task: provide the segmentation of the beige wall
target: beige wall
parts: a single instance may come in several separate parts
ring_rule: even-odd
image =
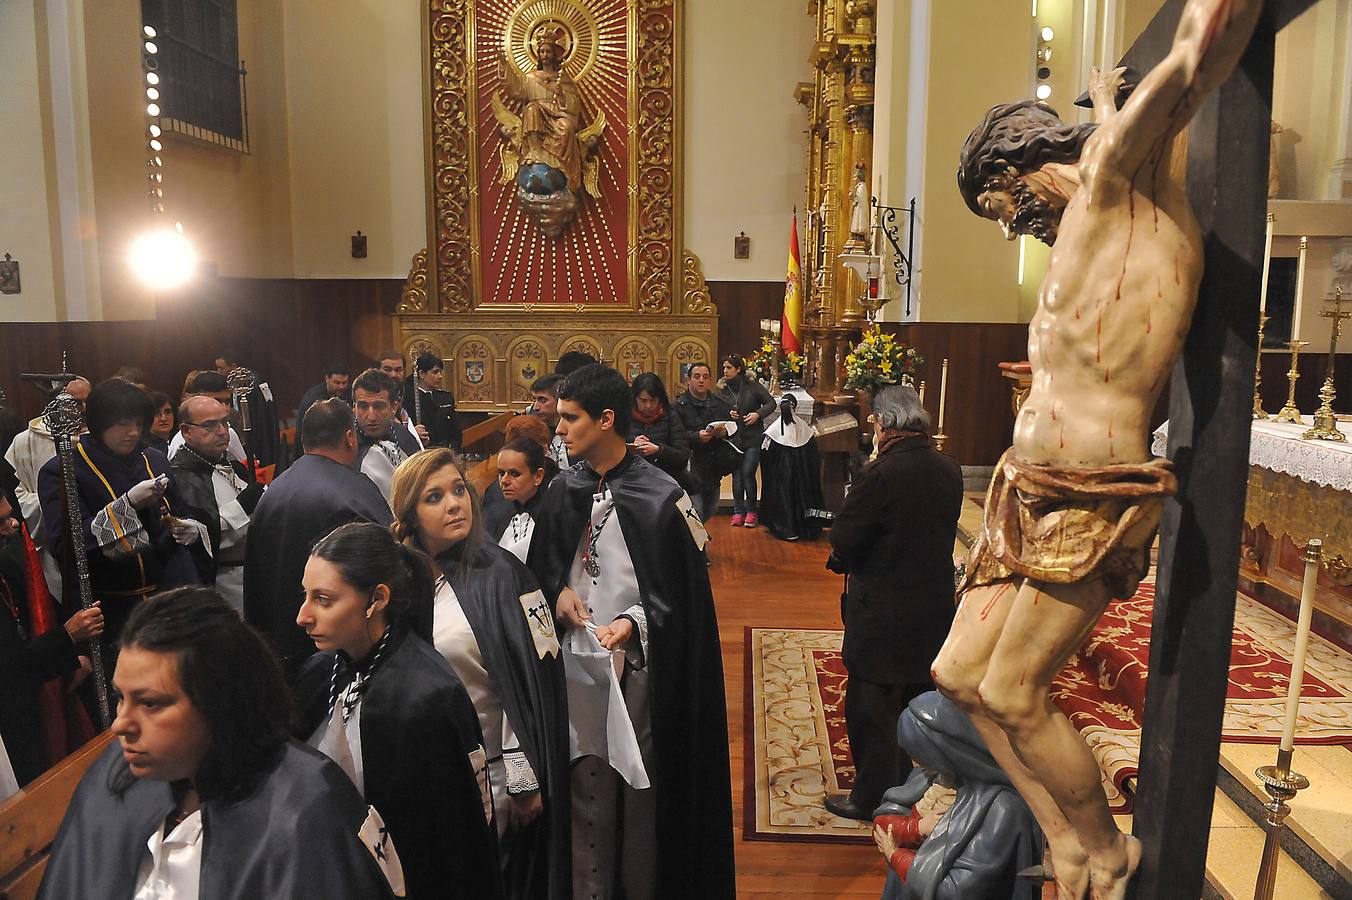
[[[1352,154],[1345,140],[1352,76],[1347,66],[1349,26],[1352,15],[1352,0],[1322,0],[1277,35],[1273,119],[1286,130],[1276,138],[1280,175],[1279,198],[1305,200],[1341,199],[1341,183],[1331,184],[1335,164]]]
[[[406,276],[412,256],[426,244],[419,3],[412,0],[353,0],[338,5],[320,0],[285,0],[285,49],[291,209],[295,276],[302,278],[357,277],[385,278]],[[358,229],[368,236],[368,258],[352,259],[349,239]]]
[[[166,152],[166,199],[169,213],[189,226],[202,263],[227,277],[289,277],[293,270],[289,157],[287,141],[287,91],[281,6],[276,0],[240,0],[238,10],[240,57],[246,61],[250,152],[245,154],[179,136],[170,136]]]
[[[739,281],[775,281],[784,279],[792,211],[804,201],[807,112],[792,97],[796,83],[811,79],[809,60],[814,26],[802,3],[785,0],[685,0],[685,246],[700,256],[708,280]],[[750,259],[733,259],[733,237],[744,231],[751,240]]]
[[[960,322],[1012,322],[1021,320],[1017,279],[1017,244],[1003,241],[997,226],[970,213],[956,188],[954,174],[961,145],[991,105],[1028,96],[1032,47],[1031,9],[1022,3],[993,3],[980,0],[944,0],[932,4],[923,193],[920,204],[923,252],[920,258],[920,290],[923,321]],[[1002,41],[982,41],[979,54],[974,46],[974,22],[980,22],[983,33],[1005,35]]]
[[[22,294],[0,296],[0,313],[5,321],[22,322],[54,321],[57,317],[55,259],[48,222],[48,165],[45,150],[43,108],[40,98],[39,40],[45,41],[45,33],[39,34],[32,3],[0,1],[0,82],[5,86],[0,92],[0,155],[0,231],[0,255],[8,253],[21,262]]]

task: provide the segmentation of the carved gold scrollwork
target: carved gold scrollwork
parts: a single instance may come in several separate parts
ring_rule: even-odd
[[[688,314],[716,316],[718,312],[707,286],[699,257],[687,249],[683,255],[682,282],[685,311]]]
[[[425,311],[427,307],[427,249],[424,248],[414,255],[397,310],[401,313],[412,313]]]
[[[515,340],[508,347],[507,358],[508,362],[509,402],[527,401],[531,399],[530,386],[537,378],[549,371],[546,348],[542,342],[532,337],[523,337]]]
[[[403,354],[405,359],[414,359],[426,352],[431,352],[444,360],[444,351],[427,334],[411,334],[406,336],[403,345]]]
[[[656,370],[657,353],[655,348],[648,340],[635,336],[631,336],[623,339],[616,344],[614,355],[614,367],[630,381],[644,372],[652,372]]]
[[[461,340],[456,346],[453,356],[455,394],[456,400],[472,403],[483,403],[492,401],[495,351],[494,343],[480,335],[471,335]]]
[[[432,171],[435,217],[436,283],[441,312],[466,312],[473,308],[471,199],[473,172],[470,143],[473,137],[467,113],[469,82],[467,26],[470,0],[430,0],[430,31],[432,66]]]
[[[637,312],[649,314],[666,313],[672,311],[674,224],[676,114],[675,101],[675,26],[671,0],[641,0],[638,4],[637,38],[635,66],[637,99],[637,178],[638,204],[635,248],[638,286]]]
[[[591,355],[599,361],[605,362],[605,356],[601,345],[591,337],[579,335],[575,335],[564,340],[560,346],[560,356],[571,351],[580,351]]]
[[[669,371],[667,377],[668,393],[674,396],[677,391],[675,386],[681,384],[684,366],[696,362],[702,362],[714,365],[713,355],[709,344],[703,340],[693,337],[681,337],[669,345],[667,354]]]

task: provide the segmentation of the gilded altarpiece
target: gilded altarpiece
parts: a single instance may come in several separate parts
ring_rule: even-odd
[[[666,0],[427,0],[424,15],[429,248],[416,255],[397,313],[404,353],[431,349],[447,362],[447,384],[463,410],[502,410],[528,402],[528,385],[571,349],[591,353],[629,376],[653,370],[674,386],[683,364],[715,357],[718,316],[697,260],[682,244],[681,3]]]

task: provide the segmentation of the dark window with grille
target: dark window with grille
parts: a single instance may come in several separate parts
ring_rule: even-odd
[[[237,0],[141,0],[143,23],[156,29],[161,95],[162,121],[167,131],[175,131],[239,150],[248,150],[242,66],[239,58]]]

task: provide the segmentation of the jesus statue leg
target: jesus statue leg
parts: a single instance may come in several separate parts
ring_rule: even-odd
[[[1059,900],[1081,900],[1088,889],[1089,875],[1087,856],[1073,828],[1047,790],[1018,757],[1011,746],[1009,736],[988,714],[982,705],[979,689],[1019,591],[1018,583],[1005,582],[977,587],[964,592],[949,635],[934,664],[932,676],[941,691],[966,711],[992,755],[1033,812],[1049,844],[1056,879]]]
[[[1120,900],[1139,861],[1140,849],[1135,839],[1122,834],[1111,817],[1102,789],[1099,767],[1077,729],[1049,698],[1051,682],[1073,653],[1083,644],[1111,598],[1104,580],[1096,579],[1064,585],[1024,583],[1018,592],[978,690],[983,711],[1008,735],[1015,754],[1050,794],[1074,830],[1089,860],[1090,896],[1096,900]]]

